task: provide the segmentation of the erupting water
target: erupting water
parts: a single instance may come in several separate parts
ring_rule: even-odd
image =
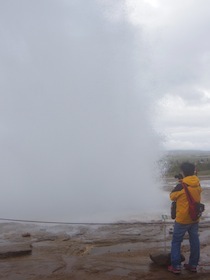
[[[159,157],[160,140],[152,128],[152,121],[155,116],[151,109],[156,99],[150,93],[151,82],[147,68],[148,58],[143,55],[143,51],[146,46],[140,32],[129,23],[119,4],[115,7],[105,6],[96,1],[89,2],[81,1],[41,1],[24,2],[24,11],[19,3],[14,2],[13,13],[9,8],[9,3],[5,1],[1,10],[0,22],[4,29],[1,50],[1,70],[5,73],[1,91],[1,155],[0,159],[1,185],[0,211],[3,218],[8,218],[76,222],[103,222],[151,217],[164,209],[163,202],[168,200],[161,191],[161,181],[159,177],[157,161]],[[11,20],[15,16],[16,20]]]

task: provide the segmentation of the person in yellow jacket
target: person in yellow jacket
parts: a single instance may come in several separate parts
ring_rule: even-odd
[[[168,268],[168,270],[176,274],[181,273],[181,244],[183,240],[185,233],[188,232],[189,236],[190,248],[190,252],[189,263],[184,265],[185,268],[193,272],[197,272],[197,266],[199,261],[200,255],[200,244],[198,232],[198,224],[199,220],[195,221],[192,220],[189,213],[189,205],[187,197],[182,185],[181,180],[170,194],[170,198],[172,201],[176,201],[176,216],[171,247],[171,264]],[[200,185],[199,178],[195,174],[195,165],[188,162],[183,162],[180,167],[183,177],[182,181],[186,184],[189,190],[195,201],[200,202],[202,189]]]

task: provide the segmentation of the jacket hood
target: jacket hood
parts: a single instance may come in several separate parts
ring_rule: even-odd
[[[182,181],[188,185],[192,187],[196,187],[200,186],[200,183],[198,177],[195,175],[191,176],[184,177]]]

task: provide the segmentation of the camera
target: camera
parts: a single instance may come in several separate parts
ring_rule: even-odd
[[[182,179],[183,179],[183,175],[180,173],[176,175],[173,177],[179,180]]]

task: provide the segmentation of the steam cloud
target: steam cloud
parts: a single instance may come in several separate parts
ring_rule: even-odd
[[[16,1],[10,0],[1,4],[0,18],[2,43],[0,47],[0,57],[2,62],[0,66],[1,91],[0,98],[0,144],[1,153],[0,162],[1,182],[0,211],[2,217],[9,218],[77,222],[86,221],[113,221],[118,219],[141,215],[150,211],[149,205],[152,200],[154,204],[152,211],[158,211],[162,206],[162,196],[154,168],[159,155],[160,139],[153,131],[151,112],[155,99],[150,93],[151,82],[147,68],[148,58],[145,54],[145,44],[139,32],[127,20],[120,2],[116,1],[114,7],[101,1],[25,1]]]

